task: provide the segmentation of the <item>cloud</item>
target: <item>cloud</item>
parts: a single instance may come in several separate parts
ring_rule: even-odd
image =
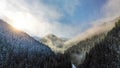
[[[65,24],[58,21],[66,14],[73,15],[76,10],[78,5],[80,4],[80,0],[49,0],[50,2],[54,1],[57,3],[53,4],[47,4],[43,3],[43,0],[11,0],[0,0],[0,18],[4,19],[5,20],[10,24],[16,23],[17,24],[24,23],[23,26],[27,26],[21,30],[25,31],[31,35],[40,36],[40,37],[50,33],[50,34],[52,33],[58,36],[63,37],[69,37],[69,38],[73,37],[78,34],[82,31],[83,31],[82,28],[84,25],[84,24],[81,25],[77,23],[78,24]],[[120,4],[119,6],[120,0],[107,0],[107,2],[102,6],[104,7],[100,8],[103,15],[101,18],[95,21],[94,21],[90,23],[94,26],[95,25],[102,24],[102,22],[106,22],[115,18],[120,15],[120,8],[119,10]],[[86,32],[85,30],[84,32]]]
[[[58,36],[63,37],[71,37],[78,33],[79,32],[80,32],[79,26],[76,26],[76,24],[73,28],[73,24],[69,25],[64,24],[59,22],[58,20],[63,16],[61,12],[54,7],[49,5],[47,5],[38,0],[30,2],[29,1],[31,0],[18,0],[20,1],[16,0],[0,0],[0,18],[4,19],[5,20],[10,24],[13,25],[13,24],[16,25],[21,24],[19,25],[26,27],[21,29],[31,35],[39,36],[41,37],[47,34],[52,33]],[[68,0],[65,5],[66,5],[66,8],[72,8],[74,11],[74,7],[68,7]],[[73,3],[69,4],[70,5]],[[67,9],[66,10],[68,13]],[[74,0],[76,1],[78,0]],[[25,24],[22,24],[23,23]]]
[[[62,1],[65,2],[64,6],[64,11],[65,9],[67,13],[71,15],[73,15],[78,5],[80,5],[80,0],[64,0]]]
[[[101,12],[103,16],[99,19],[93,22],[96,23],[101,23],[101,25],[103,21],[103,23],[114,19],[118,17],[120,17],[120,8],[119,10],[120,6],[120,0],[107,0],[107,1],[103,6],[101,9]]]
[[[77,6],[81,5],[80,4],[80,1],[82,0],[48,0],[44,3],[48,3],[45,5],[50,5],[55,8],[61,12],[61,14],[64,14],[65,13],[69,15],[73,15],[76,10]],[[45,0],[43,0],[43,1],[44,1]],[[54,3],[54,4],[53,5],[53,3]]]
[[[120,8],[119,10],[120,6],[120,0],[107,0],[107,1],[104,5],[103,4],[101,9],[100,7],[100,11],[102,15],[102,17],[98,19],[91,22],[92,25],[97,25],[104,24],[104,23],[115,19],[120,17]]]
[[[66,42],[65,41],[65,46],[69,48],[70,47],[80,42],[81,41],[91,37],[95,35],[102,34],[100,33],[107,32],[113,28],[115,23],[119,18],[120,20],[120,0],[108,0],[103,6],[101,9],[101,11],[103,15],[101,18],[91,22],[91,27],[85,31],[81,33],[77,36],[75,38],[71,39]]]
[[[120,6],[120,0],[108,0],[108,2],[104,5],[102,9],[105,15],[105,17],[112,17],[110,16],[115,17],[116,17],[120,16],[120,8],[119,10]]]

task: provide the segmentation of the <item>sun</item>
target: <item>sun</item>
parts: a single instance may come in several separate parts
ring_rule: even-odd
[[[21,18],[15,17],[17,18],[13,19],[12,26],[17,29],[22,30],[26,29],[30,29],[30,27],[31,23],[28,23],[27,19],[25,18]]]
[[[16,23],[18,22],[14,23],[13,22],[12,26],[17,29],[22,30],[28,28],[26,27],[28,26],[23,23]]]
[[[32,29],[34,25],[33,22],[34,21],[32,16],[30,14],[26,13],[17,13],[15,16],[14,14],[12,18],[12,14],[11,16],[12,20],[11,18],[12,22],[11,25],[17,29],[21,30],[25,30]]]

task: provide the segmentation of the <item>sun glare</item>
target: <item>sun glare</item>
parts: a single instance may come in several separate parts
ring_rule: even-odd
[[[15,14],[14,17],[11,17],[12,21],[12,24],[11,25],[17,29],[21,30],[32,29],[34,25],[32,19],[33,21],[33,18],[30,14],[26,13],[17,13],[15,17]]]
[[[17,23],[17,22],[11,25],[17,29],[21,30],[27,28],[27,26],[23,23]]]

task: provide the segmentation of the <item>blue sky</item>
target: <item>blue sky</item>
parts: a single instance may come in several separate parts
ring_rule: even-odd
[[[87,30],[91,28],[95,25],[102,23],[117,17],[120,16],[120,0],[18,0],[1,0],[0,3],[0,18],[6,20],[7,22],[15,27],[20,29],[29,34],[33,36],[37,36],[42,37],[48,34],[54,34],[60,37],[65,37],[70,38],[75,37],[75,36],[87,31]]]
[[[76,8],[74,9],[70,9],[67,11],[71,12],[73,10],[75,11],[71,14],[66,11],[64,7],[65,5],[65,0],[43,0],[43,4],[44,3],[51,6],[57,6],[55,7],[60,9],[58,10],[64,14],[64,15],[60,20],[61,23],[69,23],[67,24],[74,23],[86,23],[97,19],[101,17],[102,15],[100,11],[102,11],[99,9],[101,9],[104,4],[105,4],[107,0],[81,0],[75,1],[78,3],[76,4],[78,5],[74,6],[74,4],[73,4],[72,3],[68,5],[72,6],[73,5],[74,7]],[[71,2],[69,1],[71,0],[67,0],[67,3]],[[74,1],[76,0],[72,0]],[[74,22],[75,21],[77,22]]]

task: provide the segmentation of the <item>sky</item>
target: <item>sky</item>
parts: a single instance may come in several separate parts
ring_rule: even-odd
[[[108,21],[120,16],[120,0],[0,0],[0,18],[6,21],[11,25],[16,28],[21,30],[29,34],[30,35],[35,36],[42,37],[48,34],[54,34],[60,37],[71,38],[82,33],[91,28],[95,25],[100,24],[104,22]]]

